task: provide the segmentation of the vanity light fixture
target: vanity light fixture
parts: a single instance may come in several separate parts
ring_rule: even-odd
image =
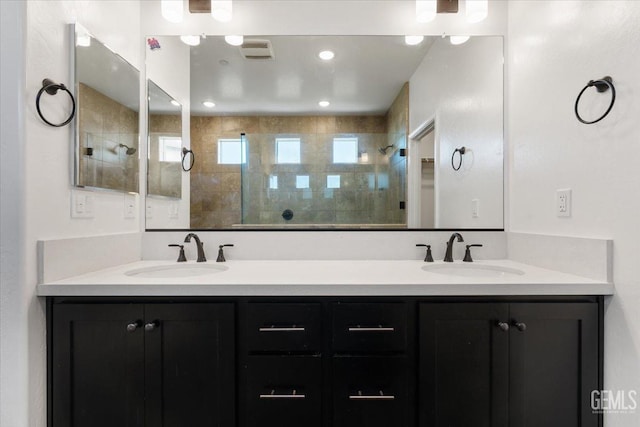
[[[334,52],[329,50],[320,51],[318,55],[320,59],[327,61],[333,59],[335,56]]]
[[[192,46],[198,46],[200,43],[200,36],[196,35],[183,35],[185,36],[180,36],[180,40],[187,45]]]
[[[488,15],[488,0],[466,0],[465,3],[466,12],[465,13],[467,22],[472,23],[477,23],[483,21]]]
[[[416,0],[416,21],[420,23],[425,23],[433,21],[435,19],[437,12],[437,0]]]
[[[321,101],[319,101],[318,104],[320,107],[325,108],[329,106],[330,104],[330,102],[325,100]]]
[[[168,21],[174,23],[178,23],[182,21],[184,8],[183,0],[161,0],[161,13],[163,18]]]
[[[420,44],[424,40],[424,36],[420,35],[406,35],[405,38],[405,44],[409,45],[411,46]]]
[[[181,106],[180,103],[178,103],[175,99],[174,101],[173,99],[169,102],[173,105],[177,107],[180,107]]]
[[[206,108],[211,108],[215,107],[216,104],[214,102],[210,101],[206,101],[202,102],[203,106],[208,107]]]
[[[450,36],[450,43],[453,45],[460,45],[466,42],[470,39],[470,36]]]
[[[244,37],[241,35],[228,35],[224,37],[226,43],[232,46],[240,46],[242,45],[244,41]]]
[[[216,20],[220,22],[228,22],[232,20],[232,10],[233,8],[231,0],[218,1],[212,0],[211,3],[211,16]]]

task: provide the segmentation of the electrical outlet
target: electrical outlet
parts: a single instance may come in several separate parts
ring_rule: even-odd
[[[479,199],[472,199],[472,218],[478,218],[479,216]]]
[[[179,215],[179,208],[178,203],[174,202],[172,202],[169,206],[169,219],[178,219]]]
[[[556,193],[556,212],[558,217],[571,217],[571,189],[559,189]]]
[[[146,206],[145,210],[145,214],[147,219],[152,219],[153,217],[153,206],[148,200]]]

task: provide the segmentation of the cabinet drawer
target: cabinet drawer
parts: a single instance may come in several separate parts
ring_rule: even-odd
[[[346,357],[334,357],[333,364],[333,397],[333,427],[367,427],[384,426],[405,427],[410,424],[408,409],[409,401],[407,367],[407,361],[405,357]]]
[[[288,303],[257,303],[247,305],[246,318],[246,334],[248,350],[252,352],[293,352],[297,351],[310,352],[320,352],[322,345],[322,306],[317,303],[300,304]]]
[[[406,335],[407,313],[406,305],[402,303],[335,303],[333,307],[333,352],[350,352],[359,353],[382,352],[397,352],[405,350],[407,339]]]
[[[243,426],[250,427],[276,426],[281,427],[297,427],[301,426],[318,427],[322,426],[322,369],[321,358],[317,356],[250,356],[248,360],[243,395],[245,406]]]

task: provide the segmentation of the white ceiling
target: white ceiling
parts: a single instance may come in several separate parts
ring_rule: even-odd
[[[222,36],[210,36],[202,40],[199,46],[191,48],[191,113],[197,115],[220,115],[239,114],[262,115],[271,114],[294,115],[325,114],[385,114],[404,83],[408,81],[426,54],[435,39],[427,37],[419,46],[407,46],[402,36],[253,36],[244,38],[271,40],[275,56],[275,60],[248,60],[243,58],[238,47],[227,45]],[[324,62],[316,55],[323,50],[335,51],[335,59]],[[210,109],[201,105],[206,99],[216,103],[216,107]],[[332,104],[327,108],[318,107],[319,100],[328,100]]]

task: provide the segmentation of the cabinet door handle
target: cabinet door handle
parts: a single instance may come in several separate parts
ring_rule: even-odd
[[[295,326],[289,327],[261,327],[259,328],[259,332],[303,332],[306,330],[305,327],[298,327],[294,325]]]
[[[160,324],[158,320],[155,320],[151,322],[145,324],[144,329],[149,332],[154,330],[160,326]]]
[[[141,325],[142,327],[142,322],[141,320],[137,320],[128,324],[127,324],[126,328],[127,332],[131,332],[129,333],[136,331]]]
[[[395,396],[393,395],[385,395],[381,390],[378,395],[363,395],[361,391],[358,391],[358,393],[354,395],[349,395],[349,400],[395,400]]]
[[[513,321],[513,326],[515,326],[518,330],[522,332],[526,331],[527,327],[525,323],[521,322]]]
[[[350,332],[394,332],[396,328],[392,327],[381,327],[383,326],[375,327],[363,327],[357,326],[355,327],[349,327],[348,330]]]
[[[275,390],[272,390],[271,393],[267,394],[260,394],[259,397],[261,399],[305,399],[307,395],[303,394],[298,394],[296,390],[293,390],[291,394],[275,394]]]
[[[496,324],[501,330],[506,332],[509,331],[509,324],[505,322],[497,322]]]

